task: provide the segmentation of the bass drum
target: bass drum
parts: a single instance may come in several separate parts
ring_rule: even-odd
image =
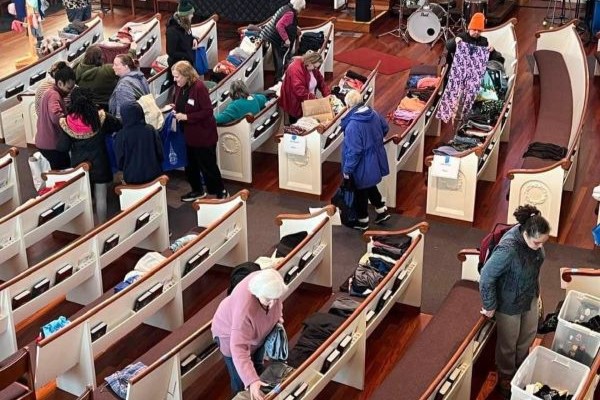
[[[439,4],[431,3],[418,9],[408,18],[407,25],[407,30],[412,39],[420,43],[429,43],[435,40],[439,36],[442,26],[442,19],[446,16],[447,12]]]

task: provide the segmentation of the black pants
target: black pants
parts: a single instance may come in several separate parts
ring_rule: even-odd
[[[40,153],[49,161],[52,170],[62,170],[66,169],[71,168],[71,163],[69,153],[55,150],[47,150],[39,149]]]
[[[208,193],[216,195],[220,194],[224,191],[224,187],[219,169],[217,164],[216,151],[216,145],[209,147],[196,147],[186,146],[187,156],[187,164],[185,168],[186,177],[191,186],[193,192],[203,192],[202,183],[200,177],[200,173],[204,178]]]
[[[384,202],[382,201],[382,197],[376,186],[371,187],[362,189],[356,189],[354,197],[354,207],[356,212],[359,219],[363,219],[368,218],[368,202],[370,201],[372,205],[376,208],[380,208],[384,206]]]
[[[285,69],[286,63],[291,57],[291,43],[289,48],[282,45],[278,45],[271,42],[275,72],[275,82],[279,81],[283,76]]]

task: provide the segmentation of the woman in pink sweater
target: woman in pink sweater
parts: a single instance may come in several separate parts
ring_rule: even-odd
[[[274,269],[265,269],[250,274],[237,285],[229,296],[221,302],[214,316],[212,323],[212,334],[219,346],[224,358],[229,374],[233,396],[248,387],[253,400],[262,400],[264,396],[260,388],[266,385],[258,378],[262,368],[264,353],[264,341],[268,335],[278,322],[282,320],[282,302],[281,297],[288,290],[280,274]]]

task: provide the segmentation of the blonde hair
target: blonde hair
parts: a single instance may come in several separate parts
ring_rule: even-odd
[[[199,80],[200,80],[200,76],[191,64],[187,61],[182,60],[177,62],[171,67],[171,71],[176,71],[185,78],[190,86]]]
[[[354,107],[354,106],[359,104],[363,101],[361,93],[359,91],[352,89],[346,94],[344,99],[346,106],[350,107]]]
[[[312,51],[309,51],[302,56],[303,61],[306,66],[311,65],[321,64],[323,63],[323,59],[320,53]]]
[[[290,3],[294,9],[295,10],[299,12],[300,11],[306,8],[306,4],[305,0],[290,0]]]

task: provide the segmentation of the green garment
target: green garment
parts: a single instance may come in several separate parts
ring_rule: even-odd
[[[253,94],[249,97],[244,99],[239,99],[231,101],[227,106],[225,110],[220,113],[215,117],[218,125],[223,124],[237,120],[243,117],[244,115],[249,114],[255,115],[259,113],[261,109],[265,106],[267,100],[265,96],[261,94]]]

